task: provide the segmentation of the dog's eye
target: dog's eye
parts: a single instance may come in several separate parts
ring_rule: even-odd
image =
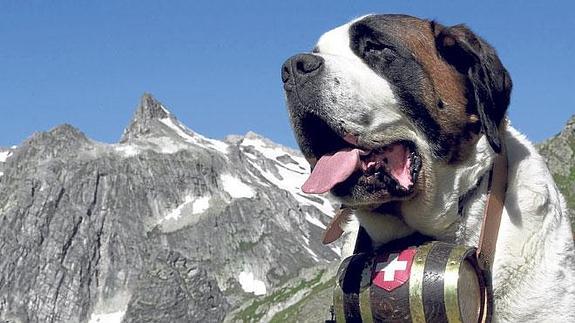
[[[366,40],[364,44],[363,52],[366,54],[372,53],[374,52],[378,52],[383,49],[385,48],[385,46],[379,43],[374,42],[369,40]]]
[[[363,51],[365,56],[376,55],[386,59],[387,60],[393,60],[396,56],[395,50],[390,46],[369,40],[365,40],[364,47]]]

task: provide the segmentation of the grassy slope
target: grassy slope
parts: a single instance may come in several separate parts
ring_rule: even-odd
[[[303,279],[288,283],[283,287],[266,296],[257,298],[253,300],[246,306],[233,313],[233,322],[261,322],[271,309],[279,304],[290,302],[294,302],[295,304],[285,309],[279,311],[271,320],[271,322],[305,322],[301,320],[292,320],[296,317],[293,311],[297,311],[298,306],[307,303],[316,293],[332,286],[334,280],[329,278],[334,274],[329,272],[324,269],[320,269],[315,276],[308,280]],[[325,308],[326,314],[329,308]],[[305,313],[305,315],[310,315],[310,313]]]
[[[575,204],[575,115],[568,122],[566,126],[560,133],[537,145],[538,150],[544,157],[559,189],[565,197],[567,205],[571,212],[573,227],[575,229]]]

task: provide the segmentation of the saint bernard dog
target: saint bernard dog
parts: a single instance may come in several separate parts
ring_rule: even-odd
[[[575,251],[568,209],[544,161],[530,142],[509,124],[506,113],[510,100],[512,82],[509,74],[490,45],[464,25],[445,26],[436,22],[403,15],[367,15],[323,34],[311,53],[301,53],[289,58],[282,67],[282,76],[290,119],[298,144],[313,170],[302,188],[305,193],[318,194],[329,192],[354,213],[355,218],[366,231],[375,247],[418,232],[438,240],[477,246],[487,193],[487,178],[495,156],[505,147],[508,160],[507,191],[493,267],[494,322],[575,322]]]

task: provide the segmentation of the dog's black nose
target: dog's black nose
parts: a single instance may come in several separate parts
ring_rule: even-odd
[[[299,78],[307,77],[315,75],[320,71],[324,61],[323,58],[312,54],[297,54],[286,60],[282,67],[282,71],[281,75],[283,83],[287,83],[292,77]]]

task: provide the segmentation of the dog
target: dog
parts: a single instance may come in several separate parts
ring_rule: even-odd
[[[368,234],[374,247],[418,232],[438,240],[477,247],[487,196],[487,178],[496,154],[505,150],[508,160],[508,177],[506,198],[499,231],[493,267],[494,322],[575,322],[575,251],[568,211],[544,161],[530,142],[511,125],[506,115],[512,88],[511,77],[490,45],[464,25],[445,26],[437,22],[404,15],[366,15],[323,34],[311,52],[294,55],[282,65],[282,77],[290,121],[297,143],[313,170],[302,189],[309,194],[330,193],[353,212],[356,219]]]

